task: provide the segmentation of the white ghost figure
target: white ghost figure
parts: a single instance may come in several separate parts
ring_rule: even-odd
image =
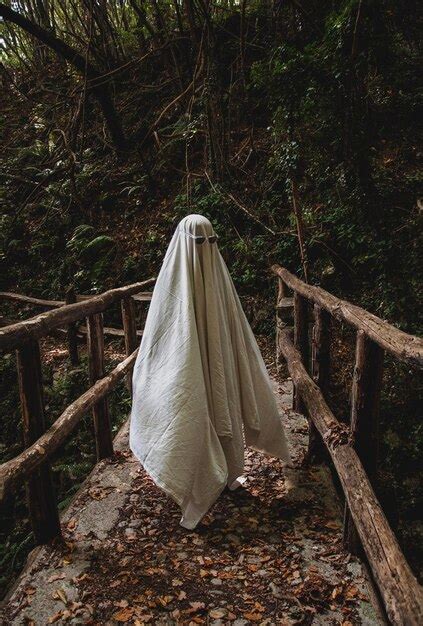
[[[209,219],[194,213],[183,218],[173,235],[155,285],[138,356],[133,370],[133,401],[130,424],[130,448],[157,485],[176,501],[182,511],[181,525],[192,530],[216,500],[226,485],[234,489],[241,484],[244,467],[244,444],[290,463],[290,459],[283,427],[268,374],[253,333],[246,318],[228,270],[216,243],[217,238]]]

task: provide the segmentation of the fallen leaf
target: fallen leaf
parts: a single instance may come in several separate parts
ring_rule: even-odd
[[[63,589],[59,588],[57,589],[56,589],[53,595],[53,597],[55,597],[59,599],[66,605],[68,601],[66,594]]]
[[[173,596],[169,595],[165,595],[167,596],[160,596],[156,599],[163,605],[161,606],[166,606],[173,600]]]
[[[66,574],[63,572],[61,573],[59,573],[51,575],[47,580],[48,583],[54,582],[58,580],[66,578]]]
[[[49,617],[48,619],[48,623],[51,624],[56,622],[60,619],[62,618],[63,611],[60,611],[55,614]]]
[[[190,606],[191,608],[186,611],[189,612],[196,612],[200,610],[205,608],[205,606],[204,602],[190,602]]]
[[[114,605],[121,608],[125,608],[129,606],[129,602],[127,600],[123,599],[123,600],[116,601],[115,600]]]
[[[219,619],[225,617],[226,613],[226,610],[224,609],[213,609],[209,611],[209,616],[214,619]]]
[[[126,607],[114,613],[112,617],[115,621],[124,623],[128,621],[132,618],[134,613],[134,609],[129,607]]]
[[[255,622],[261,621],[262,619],[262,615],[259,613],[245,613],[242,615],[246,618],[245,619]]]

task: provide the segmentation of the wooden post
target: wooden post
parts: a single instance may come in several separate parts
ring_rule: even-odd
[[[314,304],[314,324],[312,334],[312,378],[322,391],[324,397],[327,399],[329,384],[330,358],[330,328],[331,318],[330,314],[317,304]],[[309,423],[309,440],[307,458],[313,462],[320,462],[327,456],[325,447],[320,435],[313,423]]]
[[[69,355],[70,361],[73,366],[77,366],[79,364],[79,360],[77,340],[77,330],[76,323],[70,323],[67,328],[67,336]],[[65,296],[66,305],[75,303],[77,301],[75,292],[72,286],[67,289]]]
[[[26,449],[31,445],[46,431],[44,408],[41,361],[39,345],[36,340],[31,339],[22,344],[17,351],[18,376],[23,425],[23,438]],[[26,490],[31,522],[36,542],[42,544],[62,534],[49,461],[45,461],[33,473],[26,484]]]
[[[132,297],[126,297],[121,300],[122,319],[125,338],[125,343],[126,355],[129,356],[136,348],[138,344],[137,336],[136,319],[135,303]],[[128,389],[132,397],[132,371],[127,374],[126,383]]]
[[[279,372],[281,366],[281,362],[279,346],[279,334],[282,328],[284,328],[292,323],[292,299],[286,297],[286,285],[280,277],[277,277],[277,285],[276,314],[276,361],[277,371]]]
[[[366,336],[364,330],[358,330],[356,338],[356,350],[351,399],[351,435],[355,449],[371,482],[376,474],[379,444],[378,440],[380,401],[383,373],[384,350]],[[346,546],[351,552],[356,554],[360,552],[360,542],[347,505],[344,514],[344,539]]]
[[[104,347],[103,318],[102,314],[95,314],[87,318],[87,344],[89,359],[89,366],[90,382],[92,386],[98,380],[104,377],[105,373],[104,368]],[[93,408],[93,414],[97,456],[98,460],[109,457],[113,455],[113,445],[108,403],[107,398],[102,398]]]
[[[294,345],[300,354],[303,363],[307,371],[309,371],[309,352],[308,329],[308,300],[296,292],[294,294]],[[305,413],[305,407],[295,385],[294,386],[294,399],[293,404],[294,410],[300,413]]]
[[[287,296],[286,289],[286,285],[282,279],[281,279],[278,275],[277,280],[278,289],[277,298],[278,305],[282,298],[284,298]]]

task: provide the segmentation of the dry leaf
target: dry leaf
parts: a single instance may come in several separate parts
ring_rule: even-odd
[[[68,601],[66,594],[63,589],[59,588],[57,589],[56,589],[53,595],[53,597],[55,597],[59,599],[66,605]]]
[[[129,606],[129,602],[127,600],[123,599],[124,600],[115,601],[114,604],[116,607],[125,608]]]
[[[186,612],[195,612],[205,608],[205,606],[204,602],[190,602],[190,604],[191,608]]]
[[[225,617],[226,613],[226,610],[224,609],[213,609],[209,611],[209,616],[214,619],[219,619]]]
[[[60,611],[55,614],[49,617],[48,619],[48,623],[51,624],[56,622],[60,619],[62,618],[63,611]]]
[[[115,621],[124,623],[128,621],[132,618],[134,613],[134,609],[129,607],[126,607],[115,613],[112,616]]]
[[[173,596],[169,595],[165,595],[167,596],[160,596],[156,599],[163,605],[161,606],[166,606],[173,600]]]
[[[262,619],[262,615],[259,613],[244,613],[243,615],[245,619],[255,622],[261,621]]]
[[[47,580],[48,583],[54,582],[58,580],[66,578],[66,574],[63,572],[61,573],[59,573],[51,575]]]

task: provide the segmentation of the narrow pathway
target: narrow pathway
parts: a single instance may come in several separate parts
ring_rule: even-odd
[[[116,459],[98,464],[63,517],[65,545],[37,548],[3,608],[3,624],[76,624],[109,625],[120,624],[193,625],[198,624],[244,626],[251,624],[272,625],[309,624],[370,625],[382,623],[370,600],[371,592],[363,567],[342,549],[341,510],[327,467],[317,467],[283,471],[279,461],[247,450],[247,483],[239,492],[224,492],[197,531],[186,531],[178,525],[180,517],[178,509],[151,481],[128,450],[126,425],[116,439]],[[294,458],[299,464],[304,453],[307,435],[306,420],[288,409],[291,402],[291,383],[274,384],[286,425]]]

